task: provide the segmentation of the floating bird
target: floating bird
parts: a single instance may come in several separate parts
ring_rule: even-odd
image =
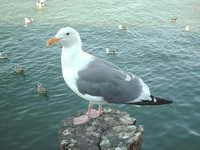
[[[37,91],[42,94],[43,94],[47,93],[47,91],[44,87],[43,88],[41,83],[37,83],[38,87]]]
[[[144,105],[157,105],[168,104],[172,103],[172,101],[159,98],[152,96],[147,85],[138,77],[130,73],[126,73],[112,63],[100,58],[98,58],[87,53],[82,51],[82,44],[81,39],[78,32],[75,29],[68,27],[59,30],[57,34],[53,37],[47,41],[46,45],[51,45],[56,42],[60,42],[62,46],[61,62],[62,66],[62,71],[63,77],[68,86],[78,95],[84,99],[89,100],[89,106],[87,114],[74,119],[74,125],[87,123],[92,118],[98,118],[102,113],[102,104],[121,104]],[[92,109],[93,104],[99,104],[99,111]]]
[[[44,7],[44,5],[43,1],[39,1],[41,2],[37,2],[36,5],[37,6],[40,8]]]
[[[6,59],[7,58],[7,54],[5,54],[1,52],[0,53],[0,59]]]
[[[14,71],[17,73],[23,73],[25,71],[17,66],[19,65],[14,65]]]
[[[120,29],[126,29],[128,27],[124,26],[123,27],[120,23],[119,28]]]
[[[175,22],[178,18],[173,18],[172,17],[171,22]]]
[[[24,18],[25,20],[25,24],[32,23],[33,21],[33,19]]]
[[[184,30],[188,33],[190,30],[190,26],[189,25],[185,27],[187,28]]]
[[[108,53],[113,54],[117,52],[117,50],[116,49],[112,50],[111,50],[108,48],[105,49],[106,53]]]

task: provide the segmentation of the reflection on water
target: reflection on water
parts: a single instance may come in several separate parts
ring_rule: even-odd
[[[154,107],[136,107],[125,105],[106,105],[102,107],[111,107],[126,111],[137,119],[137,124],[144,124],[144,130],[142,149],[175,149],[199,149],[199,124],[200,120],[199,105],[199,98],[200,90],[198,81],[200,80],[200,71],[198,67],[200,66],[200,46],[199,42],[200,4],[198,0],[187,1],[177,0],[175,1],[157,0],[153,2],[139,0],[122,2],[118,0],[110,1],[82,1],[78,0],[70,1],[45,1],[45,6],[40,10],[36,5],[36,1],[18,1],[8,0],[6,1],[0,1],[0,51],[8,54],[8,59],[0,59],[0,141],[0,149],[58,149],[57,142],[57,133],[61,120],[70,115],[79,111],[85,110],[88,106],[88,102],[79,97],[68,88],[63,79],[62,75],[60,59],[61,51],[61,47],[58,43],[53,47],[46,47],[46,41],[51,37],[55,35],[60,28],[70,26],[76,29],[80,34],[83,44],[83,50],[91,54],[110,61],[124,70],[133,73],[142,78],[149,87],[153,95],[169,99],[173,101],[173,107],[164,106]],[[38,93],[36,83],[43,82],[49,93],[42,95]],[[14,72],[13,67],[16,64],[25,69],[24,74],[18,74]],[[106,47],[119,50],[115,55],[108,55],[104,50]],[[35,19],[33,23],[29,23],[25,26],[24,17]],[[119,30],[118,25],[120,24],[128,26],[127,30]],[[189,33],[186,33],[185,28],[188,24],[191,27]],[[171,19],[176,17],[179,19],[172,23]]]

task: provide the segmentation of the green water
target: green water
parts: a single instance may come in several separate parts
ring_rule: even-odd
[[[199,109],[200,105],[200,41],[200,0],[157,0],[153,1],[147,0],[128,0],[122,1],[116,0],[110,1],[100,0],[96,1],[88,0],[83,1],[79,0],[64,0],[56,1],[46,0],[44,8],[40,9],[36,7],[36,1],[19,0],[17,1],[10,0],[4,1],[0,0],[0,50],[8,55],[8,59],[0,59],[0,150],[6,150],[10,149],[21,150],[53,150],[58,149],[57,138],[57,134],[61,121],[68,116],[79,111],[86,110],[88,102],[80,98],[67,87],[62,77],[60,59],[61,51],[61,47],[58,43],[52,46],[46,47],[46,41],[57,33],[60,28],[68,26],[75,28],[80,34],[83,44],[83,50],[91,54],[105,59],[117,65],[125,71],[134,73],[135,75],[140,76],[149,87],[153,95],[169,99],[173,101],[173,107],[167,106],[137,107],[125,105],[106,105],[102,107],[109,107],[116,108],[129,113],[137,119],[137,125],[141,124],[144,125],[144,131],[142,147],[143,150],[177,150],[181,149],[194,150],[200,149],[200,113]],[[37,82],[41,82],[48,91],[46,96],[40,95],[37,91]],[[23,75],[14,73],[13,65],[17,64],[25,70]],[[112,55],[105,54],[104,48],[118,49],[118,54]],[[25,26],[24,21],[24,17],[33,18],[34,22]],[[117,29],[119,24],[125,25],[129,28],[126,31]],[[187,35],[184,27],[190,24],[191,30]],[[172,23],[171,18],[178,17],[177,21]]]

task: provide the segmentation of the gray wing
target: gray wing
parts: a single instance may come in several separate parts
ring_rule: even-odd
[[[119,104],[126,103],[134,100],[138,98],[140,95],[142,91],[142,87],[140,83],[139,78],[129,73],[126,73],[122,71],[116,66],[109,62],[99,58],[95,58],[88,66],[87,68],[78,72],[79,78],[78,77],[77,82],[78,90],[83,94],[88,94],[94,96],[100,96],[104,98],[104,100],[110,103],[114,103]]]

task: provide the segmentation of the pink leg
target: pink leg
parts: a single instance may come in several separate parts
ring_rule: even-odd
[[[99,113],[101,116],[102,112],[102,106],[103,105],[99,104]]]
[[[87,114],[89,115],[84,115],[73,119],[74,121],[74,125],[85,124],[83,123],[89,122],[91,118],[90,119],[91,113],[91,112],[93,104],[91,102],[88,107],[88,113]]]
[[[91,111],[90,117],[94,119],[94,118],[98,118],[102,113],[102,107],[100,103],[99,105],[99,110],[98,111],[93,109]]]

